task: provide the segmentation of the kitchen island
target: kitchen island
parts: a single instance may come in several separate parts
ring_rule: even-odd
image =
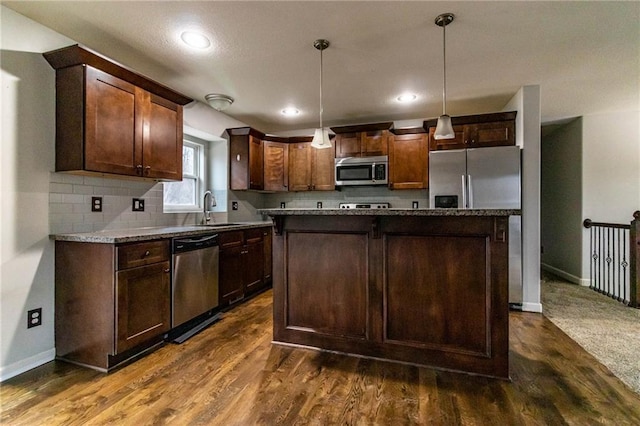
[[[261,209],[260,213],[271,216],[275,225],[273,245],[274,343],[300,346],[507,379],[509,375],[508,312],[508,217],[521,214],[519,210],[397,209]]]

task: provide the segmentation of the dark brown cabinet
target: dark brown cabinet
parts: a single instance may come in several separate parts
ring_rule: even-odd
[[[288,191],[289,183],[289,145],[286,143],[263,140],[264,160],[264,189],[267,191]]]
[[[230,139],[229,158],[230,190],[264,190],[264,167],[263,134],[249,127],[226,129]]]
[[[427,137],[426,133],[411,133],[407,134],[395,134],[390,137],[389,142],[389,183],[388,185],[390,189],[424,189],[428,187],[428,150]]]
[[[476,115],[472,116],[452,117],[452,122],[455,135],[455,139],[437,140],[433,137],[437,120],[426,121],[424,125],[425,129],[429,129],[429,150],[436,150],[459,149],[515,145],[515,112],[510,112],[506,113],[500,113]]]
[[[335,153],[335,143],[331,148],[319,149],[312,148],[310,142],[289,143],[289,187],[290,191],[308,191],[312,190],[321,191],[329,191],[335,189],[334,163]]]
[[[219,233],[220,255],[220,274],[219,279],[220,293],[220,306],[226,306],[241,300],[246,296],[256,292],[263,288],[265,284],[265,265],[264,228],[255,228],[244,230],[223,232]]]
[[[121,67],[96,54],[78,46],[73,46],[43,54],[56,71],[56,170],[86,174],[104,174],[118,176],[133,176],[158,180],[182,180],[182,139],[183,115],[182,106],[192,100]]]
[[[55,253],[56,310],[55,318],[56,356],[60,358],[102,370],[109,370],[145,348],[161,341],[170,328],[170,260],[169,240],[126,244],[105,244],[57,241]]]
[[[335,127],[330,128],[336,133],[335,144],[335,158],[353,157],[378,156],[388,155],[388,142],[390,133],[389,130],[394,123],[389,122],[387,123],[381,123],[362,125]]]

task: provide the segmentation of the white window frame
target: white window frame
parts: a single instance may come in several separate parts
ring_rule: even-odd
[[[163,204],[163,211],[166,213],[190,213],[202,211],[202,197],[206,172],[205,149],[206,149],[205,144],[186,139],[182,141],[184,145],[195,149],[194,166],[196,173],[192,175],[183,173],[183,178],[193,178],[196,180],[195,189],[195,204],[183,205]],[[163,187],[163,201],[164,199],[164,193],[167,182]]]

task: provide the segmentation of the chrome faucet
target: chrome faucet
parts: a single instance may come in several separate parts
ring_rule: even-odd
[[[203,215],[202,224],[208,224],[212,219],[210,214],[211,212],[212,211],[207,208],[210,207],[215,207],[217,204],[215,198],[212,193],[212,192],[208,190],[204,193],[203,202]],[[207,204],[207,196],[210,196],[210,200],[209,204]]]

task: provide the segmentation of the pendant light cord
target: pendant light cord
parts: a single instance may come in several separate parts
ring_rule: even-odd
[[[443,31],[443,111],[442,115],[446,115],[446,22],[445,25],[442,25]]]
[[[323,50],[325,49],[320,49],[320,129],[323,130]]]

